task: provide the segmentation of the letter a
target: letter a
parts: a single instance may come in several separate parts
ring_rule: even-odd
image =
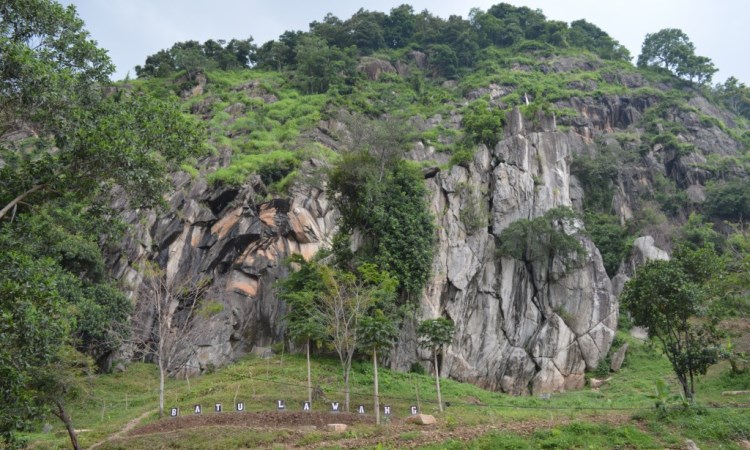
[[[365,412],[364,405],[359,405],[358,408],[358,413],[361,414],[365,414]]]
[[[195,405],[194,409],[194,413],[197,414],[201,414],[201,405]]]
[[[303,411],[310,411],[311,409],[310,403],[308,402],[304,402],[303,405]]]

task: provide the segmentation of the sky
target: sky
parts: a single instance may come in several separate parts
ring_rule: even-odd
[[[328,0],[58,0],[65,4],[74,4],[87,29],[102,48],[106,48],[118,69],[112,79],[121,80],[129,73],[134,78],[134,66],[143,64],[147,56],[170,47],[176,42],[191,40],[245,39],[251,35],[257,45],[274,39],[287,30],[308,31],[310,22],[322,19],[329,12],[345,21],[359,9],[387,12],[403,3],[410,3],[417,12],[427,9],[433,14],[445,18],[454,15],[466,17],[473,6],[484,10],[501,1],[472,0],[462,1],[436,0]],[[750,0],[568,0],[504,0],[512,5],[541,9],[548,19],[570,22],[582,18],[598,26],[629,49],[634,58],[638,55],[645,35],[666,28],[678,28],[685,32],[696,47],[696,54],[709,57],[720,71],[714,77],[714,82],[722,82],[730,75],[750,85],[750,60],[747,56],[748,42],[747,20],[750,16]]]

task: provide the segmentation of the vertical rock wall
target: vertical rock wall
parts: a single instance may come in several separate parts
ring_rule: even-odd
[[[580,388],[584,383],[584,370],[595,368],[609,350],[617,324],[618,308],[598,250],[588,238],[574,230],[565,230],[576,235],[586,251],[585,264],[568,272],[560,260],[528,263],[498,256],[495,250],[495,240],[510,224],[519,219],[533,219],[558,206],[571,206],[570,160],[574,151],[582,152],[588,144],[577,134],[555,132],[554,120],[542,121],[540,131],[528,132],[519,111],[514,111],[510,116],[505,138],[492,151],[482,147],[468,168],[457,166],[430,179],[432,209],[438,220],[438,245],[432,278],[425,292],[422,309],[416,320],[446,316],[457,325],[454,338],[442,361],[441,371],[445,376],[514,394],[539,393]],[[393,368],[405,370],[415,361],[427,363],[429,357],[416,347],[413,325],[402,329],[402,337],[392,359]],[[486,227],[467,226],[467,213],[471,219],[485,212]]]

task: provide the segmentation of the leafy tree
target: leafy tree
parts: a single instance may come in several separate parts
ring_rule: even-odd
[[[98,48],[87,32],[73,5],[66,7],[50,0],[30,0],[21,2],[0,2],[0,148],[6,142],[4,138],[9,132],[16,131],[24,125],[33,123],[42,134],[63,132],[68,126],[71,111],[97,98],[99,85],[107,81],[114,68],[104,49]]]
[[[197,41],[176,42],[170,49],[161,50],[154,54],[147,57],[143,66],[135,66],[136,74],[139,78],[152,77],[165,77],[173,75],[183,70],[189,80],[195,80],[197,75],[213,69],[232,70],[246,68],[256,59],[256,47],[253,43],[253,37],[242,40],[233,39],[228,43],[223,40],[209,40],[202,44]]]
[[[542,216],[530,220],[526,219],[517,220],[509,225],[500,235],[498,239],[498,253],[527,263],[538,262],[550,262],[555,258],[561,258],[568,269],[577,266],[585,259],[585,249],[574,235],[569,235],[566,229],[575,228],[576,213],[568,207],[558,207],[548,211]]]
[[[330,189],[338,195],[333,198],[341,214],[339,246],[335,249],[340,261],[346,264],[351,263],[350,270],[355,267],[357,261],[374,262],[381,270],[391,274],[399,280],[399,291],[408,295],[418,293],[425,284],[430,271],[433,252],[433,224],[426,200],[426,191],[421,170],[403,160],[402,134],[397,119],[393,118],[378,122],[370,122],[360,116],[343,120],[349,124],[347,143],[350,149],[341,159],[330,175]],[[349,246],[343,241],[356,230],[362,237],[362,247],[358,249],[356,255],[347,255]]]
[[[286,302],[290,309],[285,318],[287,325],[287,332],[294,341],[303,343],[306,350],[308,393],[308,402],[312,403],[312,385],[310,359],[310,348],[313,342],[319,345],[327,338],[325,325],[319,309],[322,297],[326,294],[325,275],[318,263],[305,261],[301,255],[293,255],[288,262],[290,266],[295,265],[300,267],[286,278],[279,282],[278,298]]]
[[[451,79],[456,76],[458,67],[458,59],[455,51],[449,46],[445,44],[434,44],[429,47],[427,52],[429,61],[436,75]]]
[[[48,367],[59,362],[69,337],[71,308],[60,291],[74,278],[61,271],[54,261],[48,258],[35,259],[16,251],[0,251],[0,434],[6,445],[14,448],[22,444],[15,433],[24,429],[34,420],[48,412],[49,403],[42,401],[34,387],[46,376]]]
[[[36,203],[63,193],[74,193],[78,199],[95,199],[98,194],[116,184],[123,188],[136,205],[146,205],[154,202],[168,185],[167,170],[186,157],[202,152],[202,136],[200,127],[181,113],[176,105],[153,99],[144,95],[112,96],[98,105],[85,109],[78,109],[70,113],[76,125],[64,135],[57,136],[54,143],[44,139],[37,141],[35,148],[26,150],[14,142],[0,148],[0,154],[7,163],[0,170],[0,185],[2,189],[0,196],[0,219],[20,205]]]
[[[717,336],[714,331],[712,317],[695,318],[703,315],[710,297],[705,287],[713,275],[721,271],[716,254],[710,247],[692,250],[682,247],[671,261],[650,261],[638,269],[636,276],[627,283],[621,297],[621,304],[631,315],[636,324],[648,327],[650,335],[659,341],[682,387],[685,398],[693,404],[695,397],[695,376],[705,374],[708,367],[717,362],[720,355]]]
[[[416,23],[413,7],[407,4],[403,4],[395,8],[391,9],[389,16],[385,19],[384,26],[384,37],[386,45],[391,48],[404,48],[411,40],[415,31]]]
[[[351,51],[343,51],[337,47],[329,47],[325,40],[315,35],[307,35],[301,37],[295,49],[297,68],[296,76],[299,87],[309,94],[326,92],[330,86],[342,81],[344,76],[353,72],[354,60]]]
[[[706,205],[706,214],[712,217],[740,222],[750,217],[750,186],[745,179],[737,179],[722,183],[716,183],[708,185],[705,205]]]
[[[471,140],[475,144],[483,144],[492,149],[498,143],[502,136],[503,130],[504,115],[503,111],[498,108],[491,107],[487,101],[483,99],[479,99],[470,103],[464,108],[462,120],[462,124]]]
[[[50,367],[70,367],[73,346],[104,360],[117,341],[111,332],[129,313],[129,302],[108,283],[97,244],[102,234],[112,234],[112,214],[106,207],[111,186],[118,184],[137,205],[156,203],[167,184],[165,170],[188,154],[200,149],[202,134],[192,121],[186,119],[175,105],[156,101],[140,93],[132,95],[122,91],[104,97],[102,88],[113,68],[105,50],[96,47],[73,9],[48,0],[0,3],[0,104],[0,258],[0,303],[0,345],[3,370],[0,393],[0,432],[8,443],[14,440],[14,433],[27,425],[29,419],[53,410],[63,415],[61,397],[72,391],[67,375],[51,379]]]
[[[692,81],[696,80],[699,84],[710,83],[712,76],[717,70],[708,58],[695,55],[695,47],[686,34],[679,29],[670,28],[647,34],[642,46],[641,53],[638,58],[637,63],[639,67],[655,66],[663,68],[678,76]]]
[[[417,330],[420,340],[420,345],[427,348],[432,352],[434,364],[436,387],[438,401],[439,411],[443,413],[443,405],[441,395],[438,356],[443,346],[451,342],[454,330],[454,325],[449,319],[441,318],[426,320],[421,322]]]
[[[372,355],[374,378],[374,409],[376,413],[376,423],[380,425],[379,379],[378,378],[378,352],[383,352],[389,349],[397,338],[398,332],[393,320],[385,316],[382,310],[376,309],[373,314],[363,317],[359,323],[360,347],[361,350]]]
[[[600,252],[606,272],[611,278],[615,275],[621,263],[627,255],[630,249],[628,242],[628,229],[620,224],[620,218],[613,214],[587,212],[585,215],[585,223],[586,231]]]
[[[591,51],[604,59],[630,61],[631,57],[630,53],[628,49],[612,38],[605,32],[595,25],[582,19],[570,23],[569,41],[572,46],[586,49]]]
[[[717,84],[715,88],[715,92],[722,103],[733,112],[738,115],[742,116],[746,118],[750,118],[750,88],[734,77],[730,77],[723,83]]]
[[[394,287],[390,277],[380,272],[373,266],[369,264],[364,264],[360,267],[359,276],[351,273],[324,267],[326,293],[321,299],[321,303],[318,309],[319,315],[330,338],[330,344],[334,349],[339,357],[343,374],[345,398],[345,410],[349,412],[350,396],[350,382],[351,366],[354,355],[361,343],[360,325],[362,320],[386,293],[393,291]]]

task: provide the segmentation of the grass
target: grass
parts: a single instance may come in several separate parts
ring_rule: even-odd
[[[684,410],[677,395],[670,398],[670,411],[665,415],[654,410],[654,396],[656,379],[664,379],[675,395],[680,391],[666,359],[654,348],[621,334],[619,338],[631,343],[624,367],[601,389],[554,394],[547,400],[537,397],[513,397],[480,389],[473,385],[447,380],[441,381],[444,400],[451,404],[443,414],[438,412],[433,378],[428,375],[381,370],[381,403],[391,405],[396,418],[407,417],[410,405],[418,405],[422,412],[436,415],[443,430],[457,432],[472,427],[496,426],[499,430],[466,442],[449,442],[425,448],[659,448],[681,445],[685,438],[693,439],[702,448],[733,448],[737,441],[750,438],[750,415],[747,398],[722,396],[721,391],[750,389],[750,374],[731,375],[726,363],[713,367],[698,385],[699,407]],[[193,404],[202,404],[206,414],[212,414],[213,403],[223,403],[227,412],[236,400],[245,402],[247,412],[274,411],[277,399],[285,399],[289,410],[295,410],[307,397],[304,356],[286,354],[264,360],[250,356],[232,365],[195,379],[168,380],[165,393],[166,407],[179,407],[183,415],[191,413]],[[133,418],[147,414],[143,424],[157,420],[158,373],[152,364],[135,363],[126,372],[95,377],[90,380],[88,393],[69,407],[77,429],[91,430],[79,434],[85,448],[122,429]],[[262,430],[222,427],[204,427],[130,438],[105,445],[106,449],[189,448],[255,448],[285,442],[303,446],[330,441],[333,436],[317,431]],[[403,428],[390,432],[388,427],[358,425],[334,439],[382,439],[387,448],[398,448],[400,443],[419,443],[424,430]],[[327,401],[343,401],[343,388],[337,359],[318,356],[313,360],[313,381],[321,389]],[[364,404],[370,414],[372,402],[372,369],[368,361],[354,362],[352,377],[352,405]],[[52,420],[52,433],[35,432],[28,436],[35,448],[68,448],[67,437],[61,424]],[[318,410],[327,408],[326,401],[318,400],[312,406]],[[743,404],[746,408],[726,408]]]

